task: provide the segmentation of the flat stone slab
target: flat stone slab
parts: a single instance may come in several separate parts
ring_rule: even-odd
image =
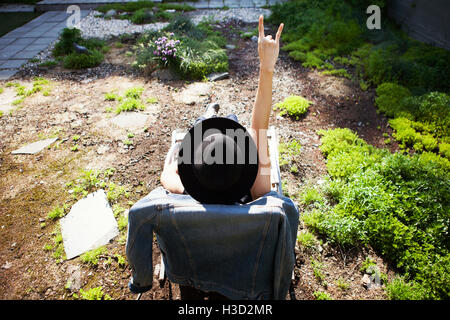
[[[122,128],[127,129],[140,128],[145,126],[149,118],[149,115],[143,113],[135,112],[123,112],[111,119],[111,122],[116,125]]]
[[[39,152],[57,140],[59,138],[48,138],[50,139],[46,139],[35,142],[24,146],[18,149],[11,152],[11,154],[35,154]]]
[[[190,105],[197,103],[203,102],[209,94],[211,90],[211,85],[207,83],[201,82],[197,82],[188,85],[187,87],[180,92],[174,93],[172,95],[175,101],[178,103]]]
[[[73,205],[68,215],[67,215],[60,220],[61,231],[67,259],[71,259],[79,255],[102,246],[108,244],[110,240],[117,236],[119,232],[113,212],[108,202],[104,190],[99,190],[88,195]]]
[[[16,107],[13,104],[13,100],[14,102],[18,98],[14,88],[12,87],[4,87],[4,91],[0,94],[0,110],[4,115],[8,113]],[[0,78],[0,80],[4,80],[2,79]]]
[[[14,75],[20,70],[18,69],[9,69],[7,70],[0,70],[0,80],[7,80]]]

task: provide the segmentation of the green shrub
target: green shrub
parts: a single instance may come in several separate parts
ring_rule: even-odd
[[[55,45],[52,52],[53,56],[57,57],[70,54],[74,52],[73,43],[74,42],[79,42],[81,38],[81,32],[79,29],[75,28],[64,28],[59,40]]]
[[[135,24],[140,24],[149,23],[153,21],[154,17],[153,11],[151,9],[147,8],[142,8],[137,10],[133,13],[133,14],[130,19],[131,22]]]
[[[439,153],[446,157],[448,159],[450,159],[450,143],[447,143],[443,142],[439,144]]]
[[[290,96],[286,98],[281,102],[275,104],[275,110],[278,109],[282,111],[278,114],[282,116],[286,114],[292,117],[295,117],[297,120],[308,111],[309,106],[312,102],[300,96]]]
[[[86,54],[72,53],[68,55],[64,58],[63,63],[64,68],[71,69],[79,69],[90,68],[98,66],[103,61],[104,57],[102,53],[94,49],[92,49],[90,54]]]
[[[272,13],[268,20],[274,24],[285,23],[285,32],[283,36],[283,50],[289,51],[289,56],[302,62],[304,67],[333,70],[336,66],[325,61],[340,62],[334,58],[345,57],[350,64],[356,66],[357,73],[367,84],[378,85],[384,82],[396,82],[409,88],[421,90],[436,90],[447,91],[450,80],[450,52],[444,49],[438,48],[410,39],[394,24],[387,19],[382,19],[382,29],[375,32],[367,29],[366,24],[367,17],[361,8],[368,8],[361,3],[384,4],[384,1],[349,0],[345,1],[331,0],[311,0],[309,1],[292,1],[276,5],[271,8]],[[345,75],[342,70],[336,75]]]
[[[397,84],[388,82],[380,85],[376,88],[377,98],[374,100],[379,110],[385,113],[388,117],[393,117],[397,116],[399,111],[405,111],[397,109],[401,107],[401,101],[405,98],[411,96],[410,91],[406,88]]]
[[[323,75],[331,75],[343,77],[350,79],[351,77],[348,73],[346,69],[344,69],[340,68],[342,69],[337,69],[327,70],[322,72]]]
[[[336,204],[326,213],[320,210],[314,210],[304,214],[305,224],[323,234],[332,242],[347,246],[366,241],[404,272],[405,276],[414,281],[423,288],[427,299],[447,299],[450,292],[450,286],[446,280],[450,274],[447,235],[449,224],[448,214],[450,207],[450,199],[448,191],[450,187],[450,179],[448,179],[449,161],[433,153],[425,152],[420,155],[409,156],[400,154],[394,154],[376,149],[374,158],[357,170],[344,170],[345,174],[333,176],[325,186],[325,194],[330,195]],[[359,152],[361,157],[370,147],[347,129],[321,131],[322,139],[322,149],[327,157],[327,166],[331,163],[345,167]]]
[[[226,39],[221,36],[220,32],[214,31],[210,24],[203,22],[196,26],[186,17],[181,16],[172,20],[168,26],[159,32],[149,32],[144,35],[137,41],[143,45],[138,49],[137,56],[137,65],[143,68],[145,68],[160,57],[155,55],[155,41],[166,34],[171,33],[172,40],[179,41],[176,46],[176,59],[171,59],[170,64],[163,64],[172,68],[183,77],[189,79],[203,79],[208,75],[215,72],[223,72],[228,71],[228,58],[224,47],[226,44]]]
[[[61,58],[63,61],[63,67],[70,69],[78,69],[89,68],[97,66],[103,61],[104,57],[102,52],[106,52],[108,48],[103,40],[93,38],[91,39],[83,39],[81,36],[81,31],[76,28],[65,28],[62,33],[52,52],[53,56]],[[89,53],[85,53],[81,54],[76,52],[73,46],[74,42],[89,49]]]
[[[420,286],[416,283],[411,281],[411,282],[406,281],[403,277],[397,277],[386,285],[386,291],[390,300],[421,300],[425,298],[426,294]]]
[[[323,202],[323,197],[318,189],[314,187],[309,187],[305,188],[300,195],[300,202],[305,205],[308,205],[317,202]]]

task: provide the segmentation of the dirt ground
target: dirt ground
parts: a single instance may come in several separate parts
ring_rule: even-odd
[[[52,251],[43,250],[45,245],[52,242],[52,233],[59,222],[47,219],[48,212],[57,205],[72,204],[66,184],[79,176],[82,169],[99,169],[116,168],[113,180],[129,189],[129,197],[123,205],[128,207],[160,184],[159,179],[172,131],[178,128],[188,128],[209,102],[219,102],[222,114],[235,112],[244,125],[248,125],[257,86],[258,59],[255,41],[241,39],[236,31],[257,26],[243,24],[236,21],[219,26],[235,49],[229,50],[230,78],[221,81],[192,83],[180,80],[160,80],[153,75],[143,75],[133,71],[129,64],[133,59],[124,54],[130,49],[130,42],[120,49],[113,46],[102,65],[89,70],[73,71],[56,68],[35,68],[17,74],[12,81],[30,86],[32,75],[39,75],[51,81],[51,94],[47,96],[37,93],[25,99],[21,107],[15,107],[0,118],[0,299],[72,299],[74,293],[99,286],[114,299],[137,299],[127,288],[130,275],[130,268],[107,260],[117,254],[125,256],[124,238],[126,229],[107,246],[108,253],[101,257],[98,266],[94,267],[82,263],[80,258],[59,261],[52,256]],[[373,90],[362,91],[358,84],[346,79],[322,75],[318,72],[304,68],[281,51],[273,83],[273,102],[278,102],[290,95],[301,95],[313,102],[306,116],[300,120],[277,117],[277,112],[272,112],[270,124],[278,129],[281,142],[297,138],[302,146],[299,173],[295,175],[286,170],[282,170],[282,178],[286,180],[288,192],[295,195],[304,183],[316,183],[326,172],[325,160],[319,148],[320,140],[315,131],[321,129],[347,127],[354,130],[369,143],[385,148],[383,132],[391,133],[385,118],[375,112]],[[293,290],[287,299],[314,299],[313,291],[325,291],[334,299],[387,299],[382,288],[366,289],[362,284],[361,264],[368,257],[373,258],[382,272],[392,278],[393,272],[381,258],[369,248],[354,248],[346,252],[326,244],[317,252],[310,252],[298,247]],[[115,115],[104,110],[108,107],[114,106],[114,102],[105,101],[104,94],[112,91],[122,94],[126,89],[137,86],[144,87],[144,100],[154,96],[159,103],[147,105],[146,111],[140,111],[148,116],[145,125],[131,130],[121,128],[110,122]],[[142,295],[141,299],[181,299],[178,285],[155,281],[153,288]],[[48,148],[34,155],[12,155],[11,152],[25,144],[56,135],[59,139]],[[312,258],[322,261],[327,284],[317,280],[310,263]],[[123,142],[130,130],[134,133],[132,148],[127,146]],[[159,250],[154,242],[154,267],[159,263]],[[0,86],[6,88],[0,97],[15,96],[1,81]],[[72,151],[74,135],[79,135],[78,151]],[[347,289],[340,288],[337,284],[338,278],[349,284]],[[394,151],[396,147],[393,143],[390,148]],[[305,227],[300,223],[299,232]]]

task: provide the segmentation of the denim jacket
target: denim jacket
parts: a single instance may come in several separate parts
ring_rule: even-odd
[[[129,213],[129,224],[126,251],[127,257],[132,270],[132,276],[128,286],[133,293],[145,292],[151,288],[153,280],[152,251],[153,230],[156,234],[158,244],[162,254],[166,273],[169,280],[175,283],[192,286],[201,290],[217,292],[231,299],[286,299],[295,262],[294,250],[299,218],[298,208],[291,200],[272,191],[250,203],[233,205],[201,204],[188,195],[172,194],[160,187],[133,205]]]

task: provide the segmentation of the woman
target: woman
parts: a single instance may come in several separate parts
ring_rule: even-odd
[[[268,156],[267,141],[267,132],[272,102],[272,82],[275,65],[279,54],[279,42],[284,25],[280,24],[274,40],[271,35],[265,36],[264,32],[263,17],[262,14],[259,18],[259,27],[258,50],[260,65],[258,87],[252,113],[251,126],[248,131],[258,149],[259,166],[254,182],[250,189],[251,199],[247,199],[247,201],[261,197],[271,190],[270,173],[270,157]],[[178,173],[178,164],[171,155],[170,150],[161,176],[161,183],[165,189],[173,193],[184,193],[185,189]]]

